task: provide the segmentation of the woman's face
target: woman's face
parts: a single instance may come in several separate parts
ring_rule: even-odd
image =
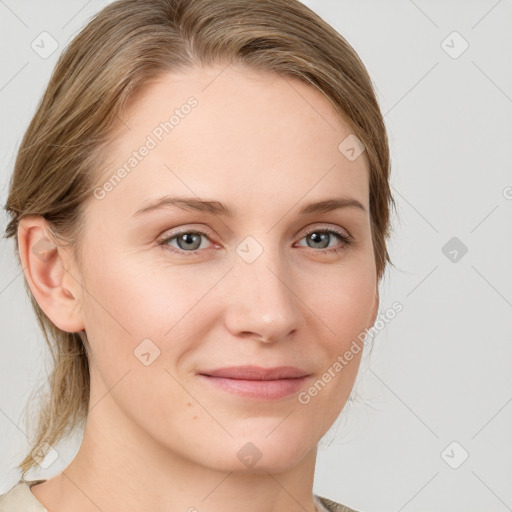
[[[83,323],[90,345],[92,415],[114,410],[140,436],[163,449],[200,464],[225,470],[284,470],[298,463],[318,442],[338,416],[352,389],[362,351],[353,348],[359,334],[374,323],[377,305],[377,283],[369,214],[368,163],[364,152],[356,159],[351,148],[350,128],[340,120],[328,100],[317,91],[295,79],[233,67],[216,67],[169,75],[147,89],[123,116],[123,127],[109,150],[102,173],[104,178],[87,204],[84,245],[84,262],[80,300]],[[221,368],[248,365],[269,368],[293,365],[309,375],[299,381],[246,383],[201,376]],[[358,201],[363,208],[353,205],[300,211],[312,203],[341,199]],[[194,206],[176,203],[142,211],[165,196],[194,201]],[[212,201],[214,205],[200,206],[200,201]],[[351,350],[352,360],[343,356]]]

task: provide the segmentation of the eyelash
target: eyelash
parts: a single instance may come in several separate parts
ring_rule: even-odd
[[[335,253],[340,252],[353,243],[352,237],[334,228],[330,228],[328,229],[315,229],[306,233],[300,240],[314,233],[320,234],[327,233],[336,235],[343,243],[342,247],[333,247],[315,250],[316,249],[309,247],[319,253]],[[169,242],[179,236],[185,234],[193,234],[202,235],[208,238],[208,234],[201,231],[186,230],[174,233],[157,243],[165,249],[178,254],[183,254],[196,255],[205,250],[204,249],[200,249],[189,251],[178,249],[168,245]]]

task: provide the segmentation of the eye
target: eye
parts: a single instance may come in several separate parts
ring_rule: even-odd
[[[335,252],[339,252],[352,243],[352,237],[339,230],[334,229],[318,229],[312,230],[305,235],[301,240],[307,240],[307,247],[314,249],[321,253]],[[201,231],[189,231],[176,232],[157,243],[165,249],[177,253],[199,254],[203,250],[209,247],[202,242],[209,239],[208,235]],[[329,244],[333,240],[338,240],[338,244]],[[305,246],[300,244],[299,246]]]
[[[162,246],[167,249],[176,252],[188,252],[194,254],[205,248],[204,244],[202,244],[202,237],[208,238],[207,234],[200,231],[182,231],[184,232],[176,233],[158,242]],[[175,240],[177,246],[172,244]]]
[[[305,239],[311,242],[311,244],[307,243],[307,246],[314,249],[319,249],[319,252],[337,252],[343,250],[348,245],[352,243],[351,237],[338,230],[332,229],[316,229],[307,233],[301,240]],[[341,246],[338,244],[330,247],[329,242],[334,238],[340,240],[343,242]]]

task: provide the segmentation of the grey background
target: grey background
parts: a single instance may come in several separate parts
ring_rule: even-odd
[[[340,32],[353,45],[367,67],[375,85],[390,137],[393,168],[392,184],[400,216],[393,219],[395,232],[389,248],[397,269],[389,269],[381,286],[381,313],[398,300],[404,308],[376,337],[372,358],[365,356],[355,389],[358,395],[320,443],[314,491],[362,511],[512,511],[512,402],[512,265],[512,29],[512,0],[434,1],[307,0],[303,1]],[[0,0],[1,74],[0,78],[1,132],[1,200],[4,205],[16,151],[60,52],[91,16],[108,3],[100,1],[26,1]],[[0,494],[17,482],[16,462],[28,449],[22,414],[29,392],[44,379],[49,358],[23,286],[22,272],[14,257],[12,242],[1,239],[0,284]],[[28,475],[47,479],[67,467],[79,447],[80,435],[57,447],[60,458],[48,468]],[[41,58],[30,46],[46,30],[60,45],[49,58]],[[2,214],[2,231],[8,219]],[[465,40],[469,46],[459,56]]]

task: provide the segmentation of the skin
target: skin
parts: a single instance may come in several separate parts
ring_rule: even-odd
[[[108,178],[168,115],[193,95],[199,104],[102,200],[91,197],[86,208],[83,268],[79,272],[69,248],[57,247],[44,262],[31,251],[40,238],[51,236],[42,217],[26,217],[21,221],[18,237],[25,274],[38,303],[55,325],[68,332],[87,331],[91,376],[91,404],[83,441],[75,458],[64,471],[31,489],[36,498],[52,512],[112,510],[198,511],[315,511],[312,492],[318,442],[335,421],[350,394],[360,362],[362,350],[305,406],[299,402],[296,394],[272,401],[253,400],[221,391],[197,377],[198,371],[252,363],[266,368],[291,364],[312,373],[303,389],[307,390],[349,347],[361,332],[373,325],[378,309],[378,290],[369,216],[368,162],[365,154],[350,162],[337,147],[352,132],[321,93],[296,79],[233,66],[196,69],[163,77],[133,102],[111,147],[106,165]],[[134,218],[134,211],[165,194],[196,196],[228,204],[237,212],[233,218],[171,206]],[[199,254],[175,253],[157,243],[177,229],[204,230]],[[304,204],[343,195],[359,200],[367,211],[351,207],[304,216],[297,213]],[[322,245],[312,243],[310,233],[320,229],[338,228],[355,239],[349,246],[333,235]],[[159,348],[161,354],[147,367],[132,352],[147,337]],[[247,263],[235,249],[249,235],[264,249],[255,262]],[[246,467],[236,455],[248,441],[257,447],[262,457],[253,467]],[[324,246],[341,248],[340,252],[322,253]],[[176,238],[166,246],[181,251]]]

